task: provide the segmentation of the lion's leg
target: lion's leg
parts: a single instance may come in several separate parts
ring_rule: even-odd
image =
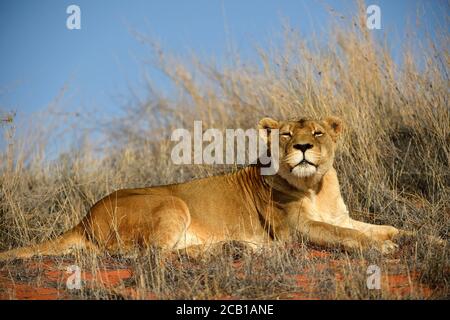
[[[399,229],[392,226],[384,225],[375,225],[358,221],[353,220],[352,222],[359,231],[363,232],[369,236],[381,241],[386,240],[390,240],[394,241],[400,239],[400,238],[413,240],[417,240],[419,235],[418,232]],[[426,235],[426,237],[430,243],[440,245],[444,245],[447,243],[438,237],[429,235]]]
[[[375,225],[354,220],[351,221],[354,228],[362,232],[368,236],[372,238],[380,241],[384,241],[389,240],[394,241],[398,240],[402,238],[416,241],[418,238],[418,232],[404,230],[396,228],[392,226],[386,225]],[[447,243],[445,241],[437,237],[428,235],[426,237],[430,243],[438,245],[444,245]]]
[[[390,241],[377,241],[369,237],[361,231],[349,228],[337,226],[322,222],[316,221],[308,221],[300,225],[299,231],[309,239],[310,241],[319,245],[335,247],[342,247],[346,250],[352,251],[367,249],[373,247],[384,253],[392,252],[396,247],[396,245]]]
[[[23,259],[31,258],[31,257],[39,255],[44,255],[48,256],[53,255],[59,255],[71,253],[75,249],[80,249],[89,250],[94,252],[98,252],[98,247],[88,240],[75,228],[68,231],[55,239],[43,242],[43,243],[26,247],[14,249],[0,253],[0,260]]]
[[[388,225],[376,225],[355,220],[351,219],[350,222],[351,227],[363,233],[369,237],[376,240],[380,241],[391,240],[402,234],[407,234],[407,232]]]
[[[171,251],[178,248],[185,240],[186,231],[189,227],[191,222],[191,218],[189,210],[185,202],[178,198],[170,197],[166,200],[161,202],[160,206],[151,214],[150,218],[153,219],[153,230],[145,235],[144,236],[144,242],[158,247],[165,251]]]
[[[133,253],[137,248],[156,247],[164,251],[170,251],[177,248],[178,243],[182,241],[183,235],[190,224],[190,214],[186,203],[178,197],[169,195],[135,195],[126,197],[110,197],[94,206],[80,224],[90,239],[98,245],[100,249],[114,253]]]

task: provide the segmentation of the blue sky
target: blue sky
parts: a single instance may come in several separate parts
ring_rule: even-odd
[[[232,40],[238,51],[251,60],[253,54],[252,47],[256,44],[264,46],[271,35],[280,31],[283,18],[287,18],[292,26],[299,28],[305,34],[327,30],[329,19],[324,3],[344,13],[351,12],[353,5],[351,1],[319,1],[297,0],[274,1],[238,0],[143,1],[97,0],[43,0],[39,1],[13,0],[2,0],[0,4],[0,111],[16,110],[19,116],[44,108],[55,98],[66,84],[68,103],[75,108],[80,105],[114,111],[118,103],[117,96],[128,94],[128,85],[137,86],[142,77],[140,58],[144,58],[148,52],[130,33],[129,27],[143,32],[158,40],[170,51],[182,56],[188,55],[191,50],[203,56],[213,56],[218,60],[226,58],[227,41]],[[448,1],[374,0],[365,3],[379,5],[382,13],[382,30],[373,32],[386,32],[394,47],[400,45],[407,21],[415,21],[417,8],[425,8],[421,20],[432,30],[444,25],[444,18],[450,13]],[[81,7],[81,30],[67,30],[66,25],[66,9],[71,3]],[[153,81],[164,89],[164,80],[160,74],[150,72]]]

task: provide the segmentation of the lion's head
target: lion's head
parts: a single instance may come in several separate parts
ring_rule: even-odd
[[[307,178],[316,176],[320,177],[333,166],[336,142],[342,130],[343,126],[342,121],[336,117],[329,117],[323,120],[317,120],[303,119],[287,121],[279,121],[269,118],[263,118],[259,123],[259,128],[267,130],[279,129],[279,175],[288,180]]]

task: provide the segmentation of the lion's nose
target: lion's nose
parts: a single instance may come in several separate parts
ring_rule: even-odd
[[[306,152],[306,150],[310,149],[314,146],[311,144],[296,144],[292,147],[295,149],[303,151],[301,152]]]

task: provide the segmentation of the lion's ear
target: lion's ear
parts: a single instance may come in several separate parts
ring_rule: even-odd
[[[279,122],[271,118],[265,117],[259,121],[258,128],[260,138],[262,138],[267,145],[269,141],[269,137],[271,133],[271,130],[280,128],[279,127]]]
[[[269,131],[272,129],[278,129],[279,127],[279,122],[271,118],[265,117],[259,121],[258,128],[259,129],[265,129]]]
[[[343,130],[344,126],[343,122],[340,118],[332,116],[330,117],[329,117],[324,120],[326,124],[327,124],[330,130],[330,132],[333,138],[333,140],[337,140],[337,139],[341,134]]]

